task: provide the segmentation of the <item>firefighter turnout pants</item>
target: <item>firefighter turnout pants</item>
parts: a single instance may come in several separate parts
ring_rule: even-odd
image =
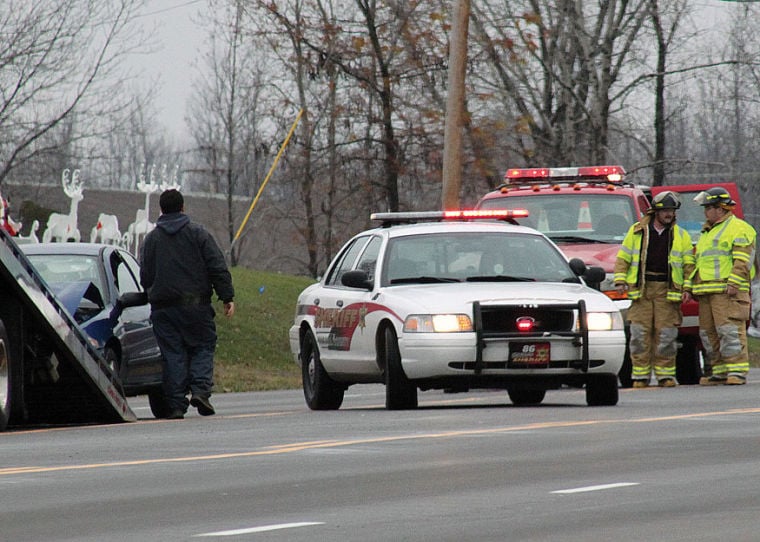
[[[648,282],[643,286],[640,299],[633,300],[627,314],[630,325],[630,336],[629,347],[632,364],[632,379],[649,382],[652,371],[658,380],[666,378],[675,378],[678,328],[683,321],[679,303],[667,301],[667,282]]]
[[[749,363],[746,324],[750,316],[750,294],[746,292],[739,292],[734,296],[730,296],[724,293],[701,295],[697,297],[699,304],[699,318],[700,336],[706,355],[706,359],[712,367],[712,374],[718,376],[739,375],[746,376],[749,370]]]

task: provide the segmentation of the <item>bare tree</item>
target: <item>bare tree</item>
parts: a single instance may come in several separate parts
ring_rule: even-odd
[[[512,118],[518,149],[526,163],[600,163],[606,160],[608,149],[609,123],[613,108],[612,99],[615,87],[622,84],[620,79],[628,73],[626,61],[636,44],[637,38],[648,13],[646,0],[625,1],[619,0],[590,4],[561,0],[526,0],[522,2],[488,2],[473,6],[473,35],[483,48],[483,71],[478,71],[477,87],[491,89],[502,98],[506,115]]]
[[[259,57],[255,52],[255,44],[246,36],[244,2],[237,0],[215,10],[216,16],[210,22],[210,49],[206,58],[207,76],[200,80],[191,103],[189,122],[201,164],[193,170],[209,180],[204,189],[224,196],[227,204],[226,231],[231,248],[230,259],[232,266],[237,264],[241,244],[233,244],[239,220],[234,203],[236,196],[249,195],[254,188],[260,162],[258,130],[262,74]]]
[[[119,0],[108,2],[93,2],[89,0],[42,0],[34,2],[0,2],[0,27],[3,37],[0,49],[0,140],[0,186],[13,169],[61,148],[61,137],[68,138],[68,144],[103,127],[97,120],[105,112],[118,110],[126,105],[113,90],[125,79],[119,75],[119,59],[145,42],[134,24],[136,14],[143,0]],[[64,129],[64,121],[75,115],[77,120]]]

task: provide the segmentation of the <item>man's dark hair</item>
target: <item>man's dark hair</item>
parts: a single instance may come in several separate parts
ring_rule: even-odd
[[[167,189],[160,196],[159,203],[161,211],[164,214],[182,212],[184,201],[182,194],[177,189]]]

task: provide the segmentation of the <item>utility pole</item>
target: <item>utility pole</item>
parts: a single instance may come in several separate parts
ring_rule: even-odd
[[[470,0],[454,0],[450,41],[448,76],[448,92],[446,106],[443,159],[442,204],[443,210],[459,208],[463,157],[462,142],[462,137],[464,122],[464,95],[467,52],[468,27],[470,7]]]

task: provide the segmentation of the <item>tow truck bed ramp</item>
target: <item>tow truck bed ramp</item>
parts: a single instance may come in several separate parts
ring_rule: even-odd
[[[78,325],[60,304],[12,238],[0,228],[0,318],[7,332],[7,377],[8,383],[6,413],[9,425],[104,423],[135,421],[136,417],[128,405],[121,383]]]

